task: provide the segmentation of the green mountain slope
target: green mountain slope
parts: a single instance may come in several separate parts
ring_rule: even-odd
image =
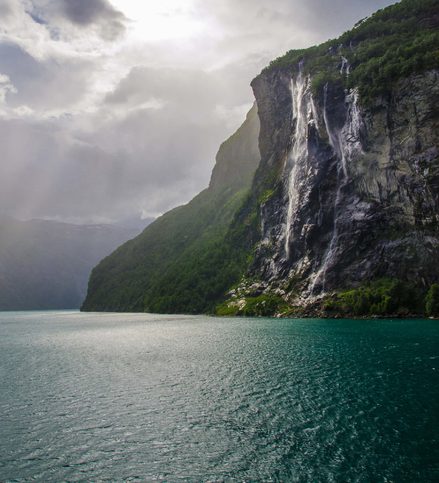
[[[235,256],[234,250],[226,251],[226,233],[237,211],[241,207],[250,187],[259,159],[258,141],[259,123],[255,105],[249,113],[241,128],[220,147],[209,187],[198,195],[188,204],[174,209],[161,217],[145,229],[142,234],[117,249],[113,254],[106,258],[93,270],[89,283],[88,294],[81,310],[89,311],[137,311],[198,313],[211,310],[227,288],[236,281],[243,269],[245,256]]]

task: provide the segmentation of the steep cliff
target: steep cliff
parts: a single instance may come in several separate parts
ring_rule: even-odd
[[[412,2],[406,1],[379,13],[339,39],[307,51],[293,51],[275,62],[252,82],[261,123],[260,141],[261,161],[253,188],[253,209],[259,210],[260,240],[255,249],[254,260],[240,285],[230,293],[231,297],[222,309],[229,313],[246,313],[246,306],[262,295],[261,303],[267,303],[267,296],[278,297],[278,310],[322,308],[329,295],[387,278],[390,293],[397,281],[408,292],[412,291],[413,304],[403,310],[419,311],[419,294],[439,279],[438,257],[439,253],[439,184],[439,37],[435,30],[439,25],[439,3],[430,1]],[[396,37],[401,54],[398,70],[386,70],[385,61]],[[365,43],[375,46],[376,55],[364,57]],[[415,63],[405,61],[405,51],[420,59]],[[343,301],[336,299],[326,306],[339,309]],[[433,51],[423,51],[423,42],[434,45]],[[357,69],[364,73],[351,82]],[[381,307],[382,312],[403,307]],[[409,32],[414,21],[419,28]],[[390,296],[384,289],[381,298]]]
[[[378,100],[371,109],[361,106],[357,90],[344,90],[341,85],[326,84],[322,96],[313,96],[310,88],[311,78],[298,71],[291,77],[277,71],[264,74],[253,83],[261,120],[261,176],[273,168],[280,173],[266,199],[260,205],[261,239],[248,275],[254,282],[261,281],[258,291],[275,291],[293,303],[302,304],[335,290],[356,286],[364,281],[387,277],[416,282],[426,286],[438,280],[439,271],[435,261],[439,259],[438,203],[439,185],[439,71],[434,69],[397,82],[388,98]]]
[[[218,162],[209,188],[185,207],[174,210],[146,230],[142,237],[120,249],[93,272],[84,308],[183,312],[212,310],[215,304],[217,313],[254,315],[315,313],[380,314],[422,312],[427,289],[439,280],[439,190],[439,3],[435,0],[404,0],[362,21],[339,38],[309,49],[291,51],[273,62],[252,82],[260,124],[259,144],[260,160],[248,196],[235,196],[249,183],[259,158],[254,151],[252,170],[242,165],[248,177],[227,189],[234,177],[228,174],[228,163]],[[241,128],[238,157],[224,145],[220,151],[238,167],[248,158],[242,140],[245,136]],[[204,202],[216,198],[201,215],[192,216]],[[214,238],[192,246],[195,238],[205,240],[205,234],[218,230]],[[231,193],[234,201],[219,223],[217,213],[229,205]],[[187,223],[187,215],[207,221]],[[132,273],[142,274],[133,282]],[[175,230],[180,222],[185,228]]]

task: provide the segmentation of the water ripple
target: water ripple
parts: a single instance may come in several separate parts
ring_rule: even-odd
[[[434,321],[369,321],[231,320],[199,317],[64,313],[0,314],[0,481],[183,481],[406,482],[439,480],[439,371],[434,372],[438,360],[439,324]]]

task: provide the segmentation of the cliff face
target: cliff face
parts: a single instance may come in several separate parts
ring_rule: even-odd
[[[418,282],[426,286],[438,280],[439,272],[435,263],[439,254],[439,190],[439,70],[432,70],[400,80],[386,97],[377,98],[371,106],[362,105],[357,89],[345,89],[341,83],[326,83],[317,95],[312,88],[312,76],[304,73],[300,63],[292,73],[281,68],[264,72],[253,83],[261,124],[260,142],[261,164],[258,172],[259,178],[272,169],[278,175],[260,206],[261,240],[248,276],[253,279],[253,291],[274,291],[295,304],[305,304],[325,294],[384,276]],[[340,57],[340,69],[349,69]]]
[[[257,226],[250,229],[259,236],[249,266],[240,283],[231,290],[218,312],[224,314],[262,315],[275,314],[311,314],[380,315],[421,313],[439,288],[439,270],[435,262],[439,254],[439,208],[438,203],[439,137],[439,4],[435,0],[403,0],[361,22],[337,39],[309,49],[289,51],[286,55],[272,62],[252,83],[261,124],[260,139],[261,162],[255,177],[250,200],[243,209],[257,213]]]

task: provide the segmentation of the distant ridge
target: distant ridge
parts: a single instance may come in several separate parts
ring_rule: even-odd
[[[127,228],[110,225],[80,225],[36,219],[24,222],[4,215],[0,217],[0,310],[76,309],[80,307],[86,293],[89,274],[94,265],[118,246],[139,233],[140,228]]]

